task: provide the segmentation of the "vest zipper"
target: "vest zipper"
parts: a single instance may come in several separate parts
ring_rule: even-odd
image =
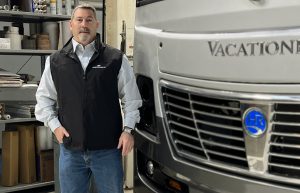
[[[84,117],[86,113],[85,114],[86,108],[85,110],[87,99],[86,87],[87,81],[86,83],[87,79],[86,72],[85,70],[83,73],[83,96],[84,94],[83,99],[83,103],[82,101],[83,109],[82,115],[83,119],[82,118],[83,122],[83,127],[84,131],[83,144],[83,148],[85,151],[88,150],[87,147],[87,135],[88,137],[87,131],[88,133],[86,126],[86,121],[85,117]]]

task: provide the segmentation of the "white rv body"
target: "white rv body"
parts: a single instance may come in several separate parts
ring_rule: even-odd
[[[160,192],[188,192],[192,193],[209,192],[237,192],[242,193],[265,192],[275,193],[284,192],[300,192],[300,63],[300,1],[296,0],[187,0],[142,0],[137,1],[134,52],[134,68],[145,106],[141,109],[141,122],[136,133],[136,172],[135,193]],[[173,179],[179,186],[169,184]],[[175,188],[182,187],[181,191]]]

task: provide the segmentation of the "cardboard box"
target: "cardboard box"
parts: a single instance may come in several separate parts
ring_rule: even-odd
[[[54,179],[54,153],[53,149],[51,150],[44,150],[40,151],[39,156],[39,171],[40,181],[43,182],[53,181]]]
[[[0,38],[0,49],[11,49],[11,43],[10,38]]]
[[[36,180],[36,167],[35,152],[35,148],[34,125],[18,125],[16,126],[19,132],[19,179],[20,183],[26,183],[26,184],[35,182]]]
[[[18,184],[19,162],[19,135],[18,131],[3,131],[2,134],[2,178],[1,182],[2,186],[13,186]]]
[[[38,155],[41,150],[46,150],[53,149],[53,140],[52,133],[51,129],[45,126],[35,126],[35,133],[36,151]]]

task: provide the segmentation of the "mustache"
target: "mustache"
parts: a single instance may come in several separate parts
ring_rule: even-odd
[[[86,28],[82,28],[82,30],[81,28],[79,32],[82,33],[89,33],[90,31],[90,30]]]

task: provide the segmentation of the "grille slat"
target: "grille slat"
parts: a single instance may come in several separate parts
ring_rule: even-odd
[[[176,140],[175,143],[179,143],[178,144],[190,147],[194,149],[203,151],[203,148],[197,147],[199,146],[192,145],[188,143],[178,140]]]
[[[206,158],[206,156],[203,151],[199,151],[199,153],[198,154],[194,154],[189,151],[181,150],[183,151],[179,151],[178,154],[183,157],[189,157],[190,159],[190,160],[198,162]]]
[[[174,121],[169,121],[169,124],[173,124],[183,128],[188,129],[194,131],[196,131],[196,129],[192,127],[185,125],[182,124]]]
[[[228,107],[220,105],[217,105],[205,103],[201,102],[193,101],[194,104],[205,106],[210,107],[222,109],[227,110],[240,111],[240,109],[238,108],[232,107]]]
[[[217,151],[207,150],[205,150],[209,153],[214,154],[220,156],[229,158],[243,161],[246,161],[246,158],[244,158],[240,157],[227,154],[218,152]]]
[[[300,167],[288,165],[280,164],[271,163],[268,165],[272,166],[276,166],[277,167],[291,169],[296,170],[300,170]]]
[[[190,135],[186,134],[185,133],[174,130],[172,130],[171,133],[175,133],[179,135],[183,136],[190,139],[197,140],[198,140],[198,138]]]
[[[293,155],[289,155],[280,153],[269,153],[270,156],[284,157],[284,158],[299,159],[300,161],[300,156]]]
[[[171,112],[167,112],[167,114],[174,115],[180,118],[187,119],[185,120],[193,121],[193,119],[189,117],[182,115],[181,115],[177,113]]]
[[[204,144],[213,145],[217,146],[224,147],[231,149],[242,151],[245,151],[245,148],[241,147],[239,147],[235,146],[222,143],[214,142],[206,140],[202,140]]]
[[[273,137],[274,135],[278,136],[291,137],[300,137],[300,134],[293,133],[289,133],[277,132],[272,132]]]
[[[165,106],[166,105],[172,106],[178,108],[182,110],[190,111],[190,109],[185,107],[183,107],[179,105],[177,105],[173,103],[169,102],[165,102]]]
[[[169,99],[169,97],[173,99],[175,99],[186,102],[189,102],[189,99],[177,96],[172,94],[164,93],[163,92],[163,96],[168,97]]]
[[[292,148],[296,148],[300,149],[300,145],[296,145],[290,144],[279,143],[271,142],[270,145],[273,146],[288,147]]]
[[[285,112],[281,111],[283,112],[277,111],[276,110],[276,114],[283,115],[300,115],[300,112]]]
[[[278,125],[289,126],[299,126],[300,128],[300,123],[292,122],[282,122],[274,121],[274,124]]]
[[[243,131],[243,129],[238,127],[225,125],[221,124],[212,123],[210,122],[197,120],[197,123],[199,123],[210,126],[221,128],[230,130],[239,131]]]
[[[211,113],[204,112],[202,111],[194,110],[194,114],[195,113],[199,114],[213,117],[218,118],[226,119],[231,120],[241,121],[241,118],[234,117],[230,116],[223,115],[219,115]]]
[[[233,137],[228,135],[220,135],[220,134],[207,131],[203,130],[200,130],[200,133],[203,133],[214,136],[221,138],[225,138],[223,139],[227,140],[225,139],[230,140],[243,141],[243,139],[237,137]]]

